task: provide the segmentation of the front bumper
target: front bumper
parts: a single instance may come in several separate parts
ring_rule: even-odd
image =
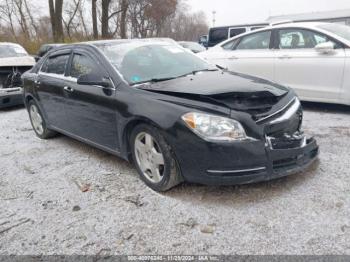
[[[23,93],[22,88],[12,88],[4,89],[0,88],[0,109],[2,108],[14,106],[23,104]]]
[[[301,172],[308,168],[317,158],[319,153],[319,148],[315,139],[311,138],[307,139],[302,135],[300,145],[296,145],[292,143],[285,143],[275,144],[268,138],[264,141],[247,141],[228,144],[217,145],[206,143],[205,146],[194,146],[193,142],[191,148],[187,148],[187,152],[176,154],[185,180],[189,182],[210,185],[231,185],[246,184],[271,180]]]

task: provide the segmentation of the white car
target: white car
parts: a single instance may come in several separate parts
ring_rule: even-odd
[[[23,104],[22,86],[21,75],[26,71],[32,68],[35,63],[35,59],[29,55],[23,47],[17,44],[13,43],[9,43],[1,42],[0,45],[0,109],[6,107]]]
[[[309,101],[346,104],[350,106],[350,27],[338,24],[310,22],[306,23],[291,23],[272,25],[268,27],[234,37],[198,55],[212,63],[236,72],[264,78],[293,88],[302,100]]]

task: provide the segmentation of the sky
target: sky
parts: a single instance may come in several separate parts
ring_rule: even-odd
[[[216,12],[216,26],[241,24],[242,23],[252,23],[263,22],[270,16],[312,12],[350,9],[350,0],[243,0],[239,1],[231,0],[187,0],[187,4],[191,6],[193,11],[203,11],[207,14],[208,22],[212,27],[212,13],[214,9]]]

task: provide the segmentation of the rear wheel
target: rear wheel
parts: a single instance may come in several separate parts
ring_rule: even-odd
[[[39,138],[43,139],[47,139],[57,134],[53,131],[47,128],[45,120],[39,108],[33,100],[29,102],[28,108],[30,120],[34,131]]]
[[[136,127],[133,131],[130,138],[133,160],[142,180],[151,188],[156,191],[166,191],[179,184],[183,181],[178,165],[171,150],[171,148],[166,142],[164,138],[158,130],[151,126],[142,124]]]

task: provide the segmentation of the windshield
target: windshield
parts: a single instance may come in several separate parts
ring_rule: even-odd
[[[345,39],[349,41],[350,41],[350,27],[348,26],[337,24],[323,24],[318,26],[319,28],[327,31]]]
[[[28,55],[24,48],[18,45],[0,45],[0,58],[18,57],[26,56]]]
[[[136,84],[144,82],[170,79],[179,77],[190,74],[196,71],[214,70],[215,68],[206,62],[190,52],[177,45],[166,43],[161,43],[157,44],[153,43],[135,42],[128,42],[126,43],[110,43],[102,45],[97,45],[102,51],[112,64],[123,76],[126,81],[130,84]]]

